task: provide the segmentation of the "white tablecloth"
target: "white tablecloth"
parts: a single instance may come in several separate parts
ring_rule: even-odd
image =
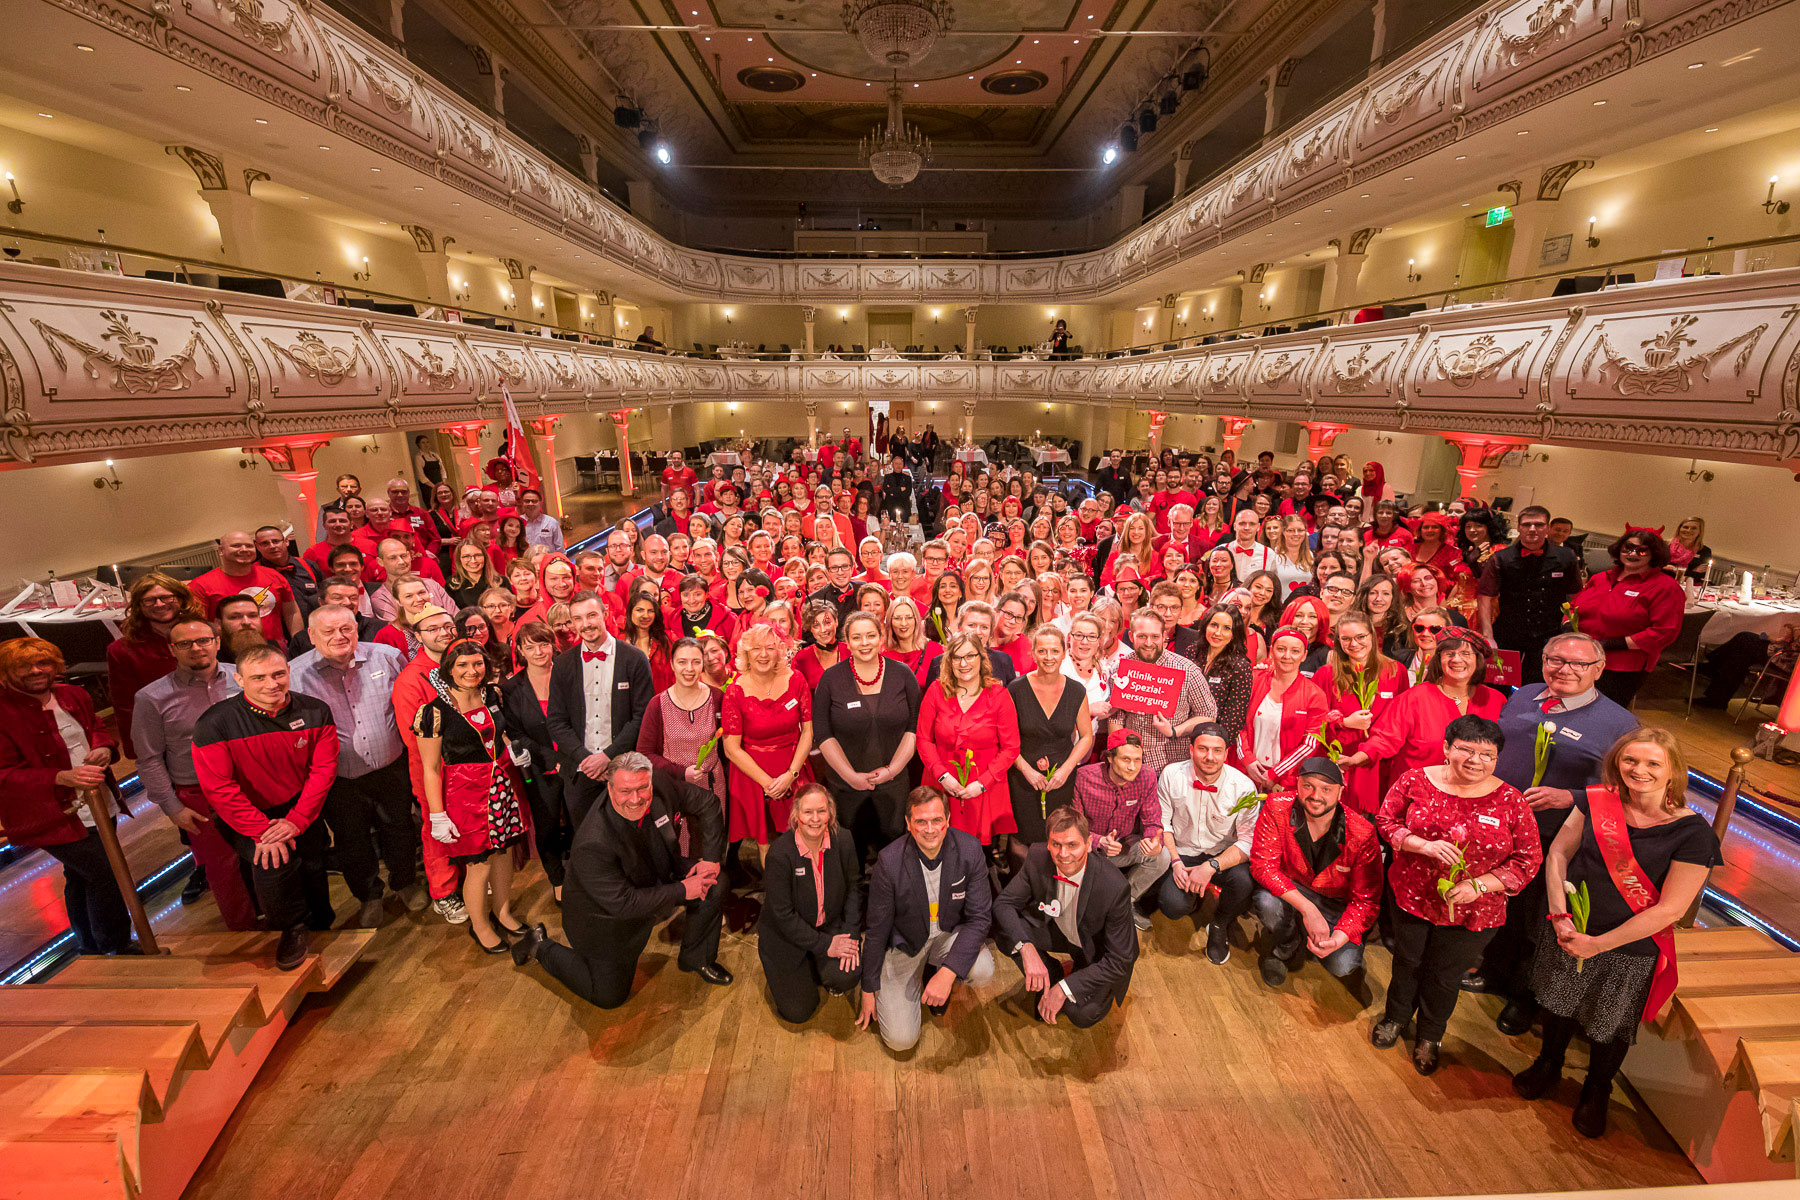
[[[709,459],[711,465],[729,468],[741,465],[741,458],[736,452],[728,451],[719,451],[712,454]]]
[[[1036,463],[1041,466],[1047,463],[1071,464],[1071,459],[1067,450],[1053,446],[1031,447],[1031,452]]]
[[[1712,602],[1701,601],[1688,608],[1687,612],[1711,611],[1713,615],[1703,627],[1698,642],[1703,646],[1722,644],[1740,632],[1756,632],[1777,636],[1786,623],[1800,624],[1800,604],[1789,601],[1754,601],[1747,606],[1733,600]]]
[[[978,448],[961,448],[954,451],[954,457],[958,462],[987,464],[988,459],[984,451]]]

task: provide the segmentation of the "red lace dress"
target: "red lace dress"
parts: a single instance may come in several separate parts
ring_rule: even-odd
[[[811,720],[811,692],[800,672],[789,670],[786,690],[774,699],[761,699],[747,695],[741,685],[734,682],[725,692],[722,716],[724,734],[742,738],[741,748],[771,779],[789,770],[799,741],[801,724]],[[734,764],[729,771],[728,836],[733,842],[749,836],[763,846],[787,830],[793,795],[813,777],[804,763],[791,787],[783,797],[767,797],[759,784]]]

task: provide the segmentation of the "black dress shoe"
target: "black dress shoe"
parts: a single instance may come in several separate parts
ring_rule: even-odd
[[[301,965],[308,953],[309,939],[308,930],[303,926],[288,929],[281,934],[276,951],[276,964],[279,970],[288,971],[296,969]]]
[[[521,937],[511,945],[510,951],[516,965],[523,967],[528,965],[536,959],[538,948],[548,940],[547,930],[544,924],[538,923],[523,931]]]
[[[471,937],[483,952],[490,955],[498,955],[508,953],[510,944],[503,934],[498,935],[498,945],[491,947],[483,943],[472,919],[466,926]]]
[[[730,971],[717,962],[712,962],[689,972],[696,975],[707,983],[717,986],[726,986],[733,982],[734,977]]]
[[[1490,991],[1489,980],[1480,971],[1468,971],[1459,979],[1459,988],[1463,991],[1484,994]]]
[[[1375,1024],[1371,1031],[1370,1038],[1371,1044],[1378,1048],[1389,1048],[1395,1045],[1399,1039],[1402,1030],[1401,1023],[1393,1020],[1383,1019]]]
[[[1496,1027],[1502,1033],[1511,1036],[1518,1036],[1529,1032],[1535,1013],[1536,1005],[1522,1003],[1516,1000],[1510,1000],[1496,1019]]]
[[[1610,1101],[1610,1089],[1606,1092],[1592,1091],[1584,1086],[1581,1096],[1573,1111],[1572,1122],[1575,1129],[1585,1137],[1595,1139],[1602,1137],[1606,1131]]]
[[[191,872],[180,895],[182,905],[187,906],[195,903],[209,890],[205,869],[202,865],[196,865]]]
[[[1422,1076],[1429,1076],[1437,1070],[1440,1063],[1440,1042],[1421,1039],[1415,1043],[1411,1059],[1414,1069]]]
[[[1259,973],[1264,983],[1271,987],[1279,987],[1286,982],[1288,975],[1288,965],[1277,955],[1259,958]]]
[[[1512,1077],[1512,1088],[1519,1097],[1526,1100],[1536,1100],[1553,1090],[1562,1077],[1563,1063],[1561,1058],[1550,1060],[1541,1056]]]
[[[510,938],[520,938],[525,937],[528,931],[526,927],[508,925],[494,914],[490,913],[490,920],[501,933]]]

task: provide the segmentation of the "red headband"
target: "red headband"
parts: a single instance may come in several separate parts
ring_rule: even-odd
[[[1303,647],[1309,646],[1311,642],[1307,635],[1292,625],[1279,627],[1270,636],[1270,646],[1285,636],[1290,636],[1300,641]]]
[[[1665,526],[1659,526],[1654,528],[1648,527],[1640,527],[1627,524],[1625,528],[1625,532],[1627,536],[1636,533],[1646,533],[1661,537],[1664,531]]]

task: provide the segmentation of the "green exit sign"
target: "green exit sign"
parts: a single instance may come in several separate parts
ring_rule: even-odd
[[[1491,227],[1499,225],[1507,221],[1513,215],[1509,206],[1497,206],[1487,211],[1486,218],[1486,226]]]

